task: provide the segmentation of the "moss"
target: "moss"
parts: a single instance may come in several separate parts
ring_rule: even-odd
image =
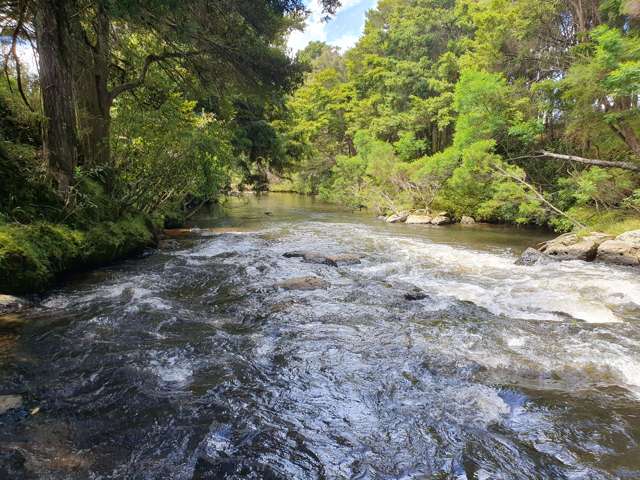
[[[47,223],[38,223],[25,226],[19,225],[0,225],[0,291],[8,293],[23,293],[43,290],[64,272],[75,271],[108,263],[140,251],[154,242],[154,229],[150,221],[143,217],[131,217],[115,222],[103,222],[86,231],[76,230],[63,225]]]

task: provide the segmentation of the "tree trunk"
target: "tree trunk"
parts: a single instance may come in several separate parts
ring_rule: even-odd
[[[43,153],[51,173],[57,183],[60,192],[66,194],[72,181],[74,170],[78,163],[78,148],[72,82],[72,74],[71,55],[67,19],[70,13],[68,0],[36,0],[35,5],[35,25],[37,37],[43,110],[45,121],[43,136]]]
[[[77,17],[69,21],[73,39],[74,57],[73,80],[75,100],[77,104],[76,119],[80,145],[80,164],[91,167],[96,166],[106,166],[110,164],[110,153],[109,136],[111,99],[107,87],[110,49],[109,38],[110,22],[101,2],[97,2],[95,16],[92,20],[93,31],[91,35],[95,40],[91,40]]]

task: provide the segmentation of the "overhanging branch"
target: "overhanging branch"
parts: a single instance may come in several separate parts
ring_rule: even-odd
[[[152,64],[166,60],[176,58],[187,58],[201,54],[203,52],[197,51],[191,51],[187,52],[169,52],[157,55],[155,54],[151,54],[146,57],[140,74],[136,79],[119,85],[113,88],[109,94],[110,101],[112,101],[119,95],[125,92],[130,91],[141,86],[144,82],[149,69]]]

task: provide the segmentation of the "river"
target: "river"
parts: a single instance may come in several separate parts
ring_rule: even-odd
[[[439,227],[384,224],[365,213],[348,212],[302,196],[273,194],[238,198],[193,220],[194,226],[212,228],[207,238],[183,240],[177,250],[156,252],[73,278],[43,298],[41,304],[0,329],[0,393],[19,393],[25,401],[22,408],[0,416],[0,478],[69,479],[639,479],[640,473],[640,280],[637,270],[574,261],[529,267],[513,265],[520,251],[550,236],[533,230],[480,225]],[[337,267],[308,263],[282,254],[299,250],[360,255],[363,263]],[[285,290],[276,286],[285,279],[314,275],[330,285],[316,290]],[[426,298],[410,302],[404,295],[419,289]]]

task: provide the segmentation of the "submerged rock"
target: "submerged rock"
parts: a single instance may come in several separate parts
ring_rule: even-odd
[[[599,247],[597,254],[597,260],[604,262],[621,265],[637,266],[640,265],[640,230],[636,230],[623,233],[614,239],[603,242]]]
[[[357,264],[361,263],[360,255],[350,254],[343,254],[327,255],[316,252],[307,252],[293,251],[284,253],[283,256],[287,258],[302,258],[304,262],[309,263],[323,264],[336,267],[340,266]]]
[[[429,224],[433,221],[433,217],[429,215],[410,214],[407,218],[405,222],[405,223],[410,224]]]
[[[304,277],[298,277],[285,280],[277,284],[278,287],[287,290],[311,290],[327,288],[330,284],[324,280],[318,277],[312,276],[308,276]]]
[[[529,247],[525,251],[515,263],[515,265],[524,266],[530,266],[535,264],[542,263],[546,262],[550,260],[548,256],[536,249]]]
[[[308,252],[303,255],[303,258],[304,262],[309,263],[324,264],[328,264],[328,261],[326,256],[322,254],[315,252]]]
[[[471,225],[476,223],[475,219],[473,217],[464,215],[461,219],[460,222],[462,224],[467,225]]]
[[[22,397],[19,395],[0,395],[0,415],[2,415],[10,410],[21,408],[23,403]]]
[[[428,298],[428,295],[424,292],[418,288],[415,288],[410,291],[406,293],[405,292],[404,298],[409,301],[417,301],[422,300]]]
[[[306,252],[300,251],[293,251],[289,252],[286,252],[282,255],[286,258],[293,258],[304,257]]]
[[[181,248],[180,242],[174,239],[163,239],[158,242],[158,248],[162,250],[177,250]]]
[[[27,320],[23,316],[18,313],[6,313],[1,315],[0,316],[0,331],[13,331],[18,330],[23,327]]]
[[[24,300],[18,297],[13,296],[9,295],[0,294],[0,315],[4,314],[13,313],[21,310],[26,307],[28,303]]]
[[[406,221],[409,215],[406,213],[400,213],[398,214],[394,214],[387,217],[386,220],[387,223],[402,223]]]
[[[577,260],[592,261],[596,258],[600,245],[609,240],[613,239],[613,236],[598,232],[594,232],[590,234],[582,237],[572,233],[565,234],[547,242],[540,248],[540,251],[553,258],[560,260]]]
[[[359,264],[361,263],[361,259],[359,255],[353,254],[340,254],[336,255],[332,255],[325,257],[329,265],[338,267],[339,266]]]

